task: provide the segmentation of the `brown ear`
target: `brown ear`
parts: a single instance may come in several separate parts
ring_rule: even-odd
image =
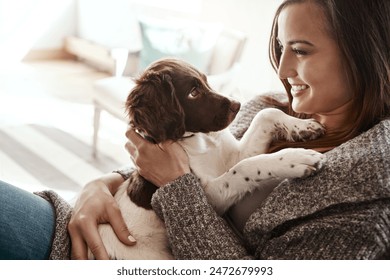
[[[129,179],[129,184],[127,189],[127,193],[131,200],[138,206],[146,209],[147,210],[152,210],[151,202],[153,194],[159,188],[145,179],[135,170],[131,175]]]
[[[184,113],[182,108],[176,96],[175,89],[169,74],[152,71],[146,71],[136,82],[136,86],[130,93],[127,99],[126,108],[130,120],[130,124],[153,139],[157,144],[166,140],[177,140],[181,138],[185,132]]]

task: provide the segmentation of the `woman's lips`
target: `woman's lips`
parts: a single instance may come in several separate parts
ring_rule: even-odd
[[[307,89],[310,87],[307,85],[291,85],[291,94],[294,96],[298,95],[302,93]]]

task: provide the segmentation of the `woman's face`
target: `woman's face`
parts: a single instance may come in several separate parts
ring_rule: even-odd
[[[322,117],[337,115],[346,117],[351,103],[352,95],[352,91],[350,87],[340,51],[335,41],[329,34],[326,28],[324,15],[320,8],[314,4],[306,3],[288,5],[284,8],[280,14],[278,20],[278,39],[282,52],[279,65],[278,74],[281,79],[287,79],[289,83],[292,87],[291,92],[293,98],[292,107],[294,111],[300,113],[313,114],[317,119],[321,121]]]

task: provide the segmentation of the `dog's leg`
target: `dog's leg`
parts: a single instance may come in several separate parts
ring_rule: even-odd
[[[301,119],[290,116],[280,110],[273,108],[268,108],[262,110],[256,115],[247,131],[244,135],[240,142],[240,159],[242,159],[261,154],[266,152],[273,139],[285,139],[288,141],[303,141],[316,138],[324,134],[325,130],[323,126],[314,119]]]
[[[227,209],[242,198],[245,194],[263,186],[270,180],[289,178],[296,178],[309,176],[321,167],[325,156],[313,150],[305,149],[296,149],[290,148],[271,154],[267,154],[259,155],[242,160],[227,172],[221,176],[207,183],[205,191],[209,201],[214,207],[216,211],[220,214],[224,213]]]

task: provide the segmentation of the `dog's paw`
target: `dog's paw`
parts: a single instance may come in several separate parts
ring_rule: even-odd
[[[281,138],[285,139],[289,141],[303,141],[316,139],[325,133],[325,129],[323,125],[318,122],[314,119],[305,119],[289,118],[284,121],[275,123],[277,133],[276,134],[276,138],[280,139]]]
[[[288,148],[273,154],[275,156],[274,160],[275,160],[277,164],[272,173],[273,176],[281,178],[297,178],[306,177],[313,174],[317,171],[322,168],[324,163],[326,159],[325,155],[322,154],[313,150],[300,148]]]

